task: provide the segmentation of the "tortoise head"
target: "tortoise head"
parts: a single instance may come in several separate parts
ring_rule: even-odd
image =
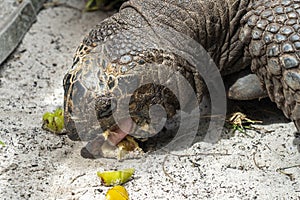
[[[115,124],[112,115],[114,107],[112,96],[112,90],[115,86],[115,79],[111,69],[114,67],[102,58],[94,58],[95,54],[90,53],[82,57],[76,58],[73,66],[67,73],[64,78],[64,105],[65,127],[70,138],[76,140],[90,140],[94,138],[103,131],[109,128]]]
[[[100,46],[95,47],[83,56],[78,58],[75,57],[74,65],[67,73],[64,78],[64,93],[65,126],[71,139],[90,141],[107,130],[115,130],[120,128],[135,137],[142,138],[147,138],[151,134],[156,134],[158,131],[152,129],[148,126],[153,120],[149,114],[150,106],[157,104],[161,104],[168,110],[164,112],[154,112],[159,123],[164,116],[166,112],[169,117],[174,115],[179,106],[173,93],[158,83],[168,77],[168,74],[157,70],[166,68],[159,65],[171,65],[172,61],[169,55],[163,54],[163,52],[156,49],[144,50],[135,50],[120,52],[112,56],[107,45]],[[128,125],[129,119],[133,121],[132,125]],[[137,131],[135,124],[142,128]],[[154,68],[154,64],[159,66]]]

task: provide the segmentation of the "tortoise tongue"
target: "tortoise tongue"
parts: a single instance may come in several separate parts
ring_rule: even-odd
[[[125,118],[127,119],[123,119],[118,122],[118,128],[114,130],[110,131],[110,133],[108,137],[109,142],[110,142],[114,145],[116,145],[126,137],[130,132],[132,128],[133,124],[132,119],[130,118]]]

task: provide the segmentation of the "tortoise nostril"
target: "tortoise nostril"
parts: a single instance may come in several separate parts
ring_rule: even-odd
[[[96,104],[95,108],[97,112],[97,115],[98,119],[105,117],[109,117],[113,112],[116,108],[116,104],[115,103],[112,99],[112,98],[105,96],[101,96],[97,98]]]
[[[113,88],[115,85],[115,80],[110,76],[108,81],[108,85],[110,89],[114,89]]]
[[[109,108],[105,110],[102,110],[98,111],[98,117],[100,118],[104,117],[108,117],[108,116],[112,115],[112,110]]]

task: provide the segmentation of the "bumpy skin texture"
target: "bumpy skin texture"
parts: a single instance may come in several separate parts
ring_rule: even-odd
[[[296,0],[292,1],[286,0],[278,0],[274,1],[255,1],[250,4],[248,8],[248,12],[242,20],[241,39],[246,45],[247,43],[245,50],[252,58],[251,68],[258,76],[266,89],[271,100],[275,102],[280,109],[284,112],[285,116],[294,121],[299,132],[300,129],[300,56],[300,33],[299,35],[300,27],[299,19],[300,17],[300,1]]]
[[[155,63],[162,69],[172,69],[181,73],[190,83],[197,94],[198,100],[201,101],[202,95],[205,91],[205,87],[200,76],[189,63],[173,52],[163,44],[157,35],[170,39],[170,43],[179,46],[184,43],[183,38],[174,38],[173,32],[178,32],[200,43],[207,51],[217,65],[222,75],[227,75],[249,66],[258,76],[272,101],[274,101],[287,117],[294,121],[299,132],[300,129],[300,70],[299,66],[300,58],[300,37],[298,33],[300,25],[300,1],[279,0],[275,1],[237,0],[223,0],[217,1],[205,0],[189,0],[185,1],[171,0],[153,0],[149,1],[139,0],[132,0],[124,4],[118,13],[100,23],[85,37],[74,58],[74,64],[64,78],[65,100],[65,124],[71,139],[79,139],[74,122],[74,114],[78,108],[84,120],[76,122],[76,126],[82,122],[85,135],[79,138],[89,141],[97,138],[97,128],[88,125],[92,120],[88,120],[88,114],[84,117],[88,111],[96,110],[101,128],[105,130],[115,126],[115,122],[110,111],[111,95],[118,93],[118,89],[124,80],[138,77],[142,78],[144,74],[152,70],[147,64]],[[149,123],[148,109],[153,104],[161,103],[165,108],[170,119],[179,107],[178,102],[174,100],[174,94],[159,85],[145,85],[133,94],[130,101],[130,113],[134,121],[138,124]],[[79,108],[75,107],[81,100],[86,102],[85,106]],[[89,100],[96,100],[96,105],[88,105]],[[91,96],[88,91],[96,91],[96,95]],[[164,79],[160,72],[157,79]],[[156,29],[153,27],[160,27],[164,25],[162,29]],[[164,28],[170,30],[164,32]],[[92,144],[93,148],[98,145]],[[180,90],[180,83],[177,89]],[[188,104],[188,97],[185,102]]]

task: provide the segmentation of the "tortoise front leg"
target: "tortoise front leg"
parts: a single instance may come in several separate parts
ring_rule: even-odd
[[[259,77],[271,100],[276,103],[278,107],[284,112],[285,116],[292,120],[295,124],[298,131],[300,131],[300,46],[300,31],[299,14],[296,9],[300,7],[300,3],[277,1],[266,1],[260,1],[250,6],[250,10],[243,20],[244,25],[241,31],[240,38],[242,40],[249,46],[247,50],[252,58],[251,68],[257,75]]]

